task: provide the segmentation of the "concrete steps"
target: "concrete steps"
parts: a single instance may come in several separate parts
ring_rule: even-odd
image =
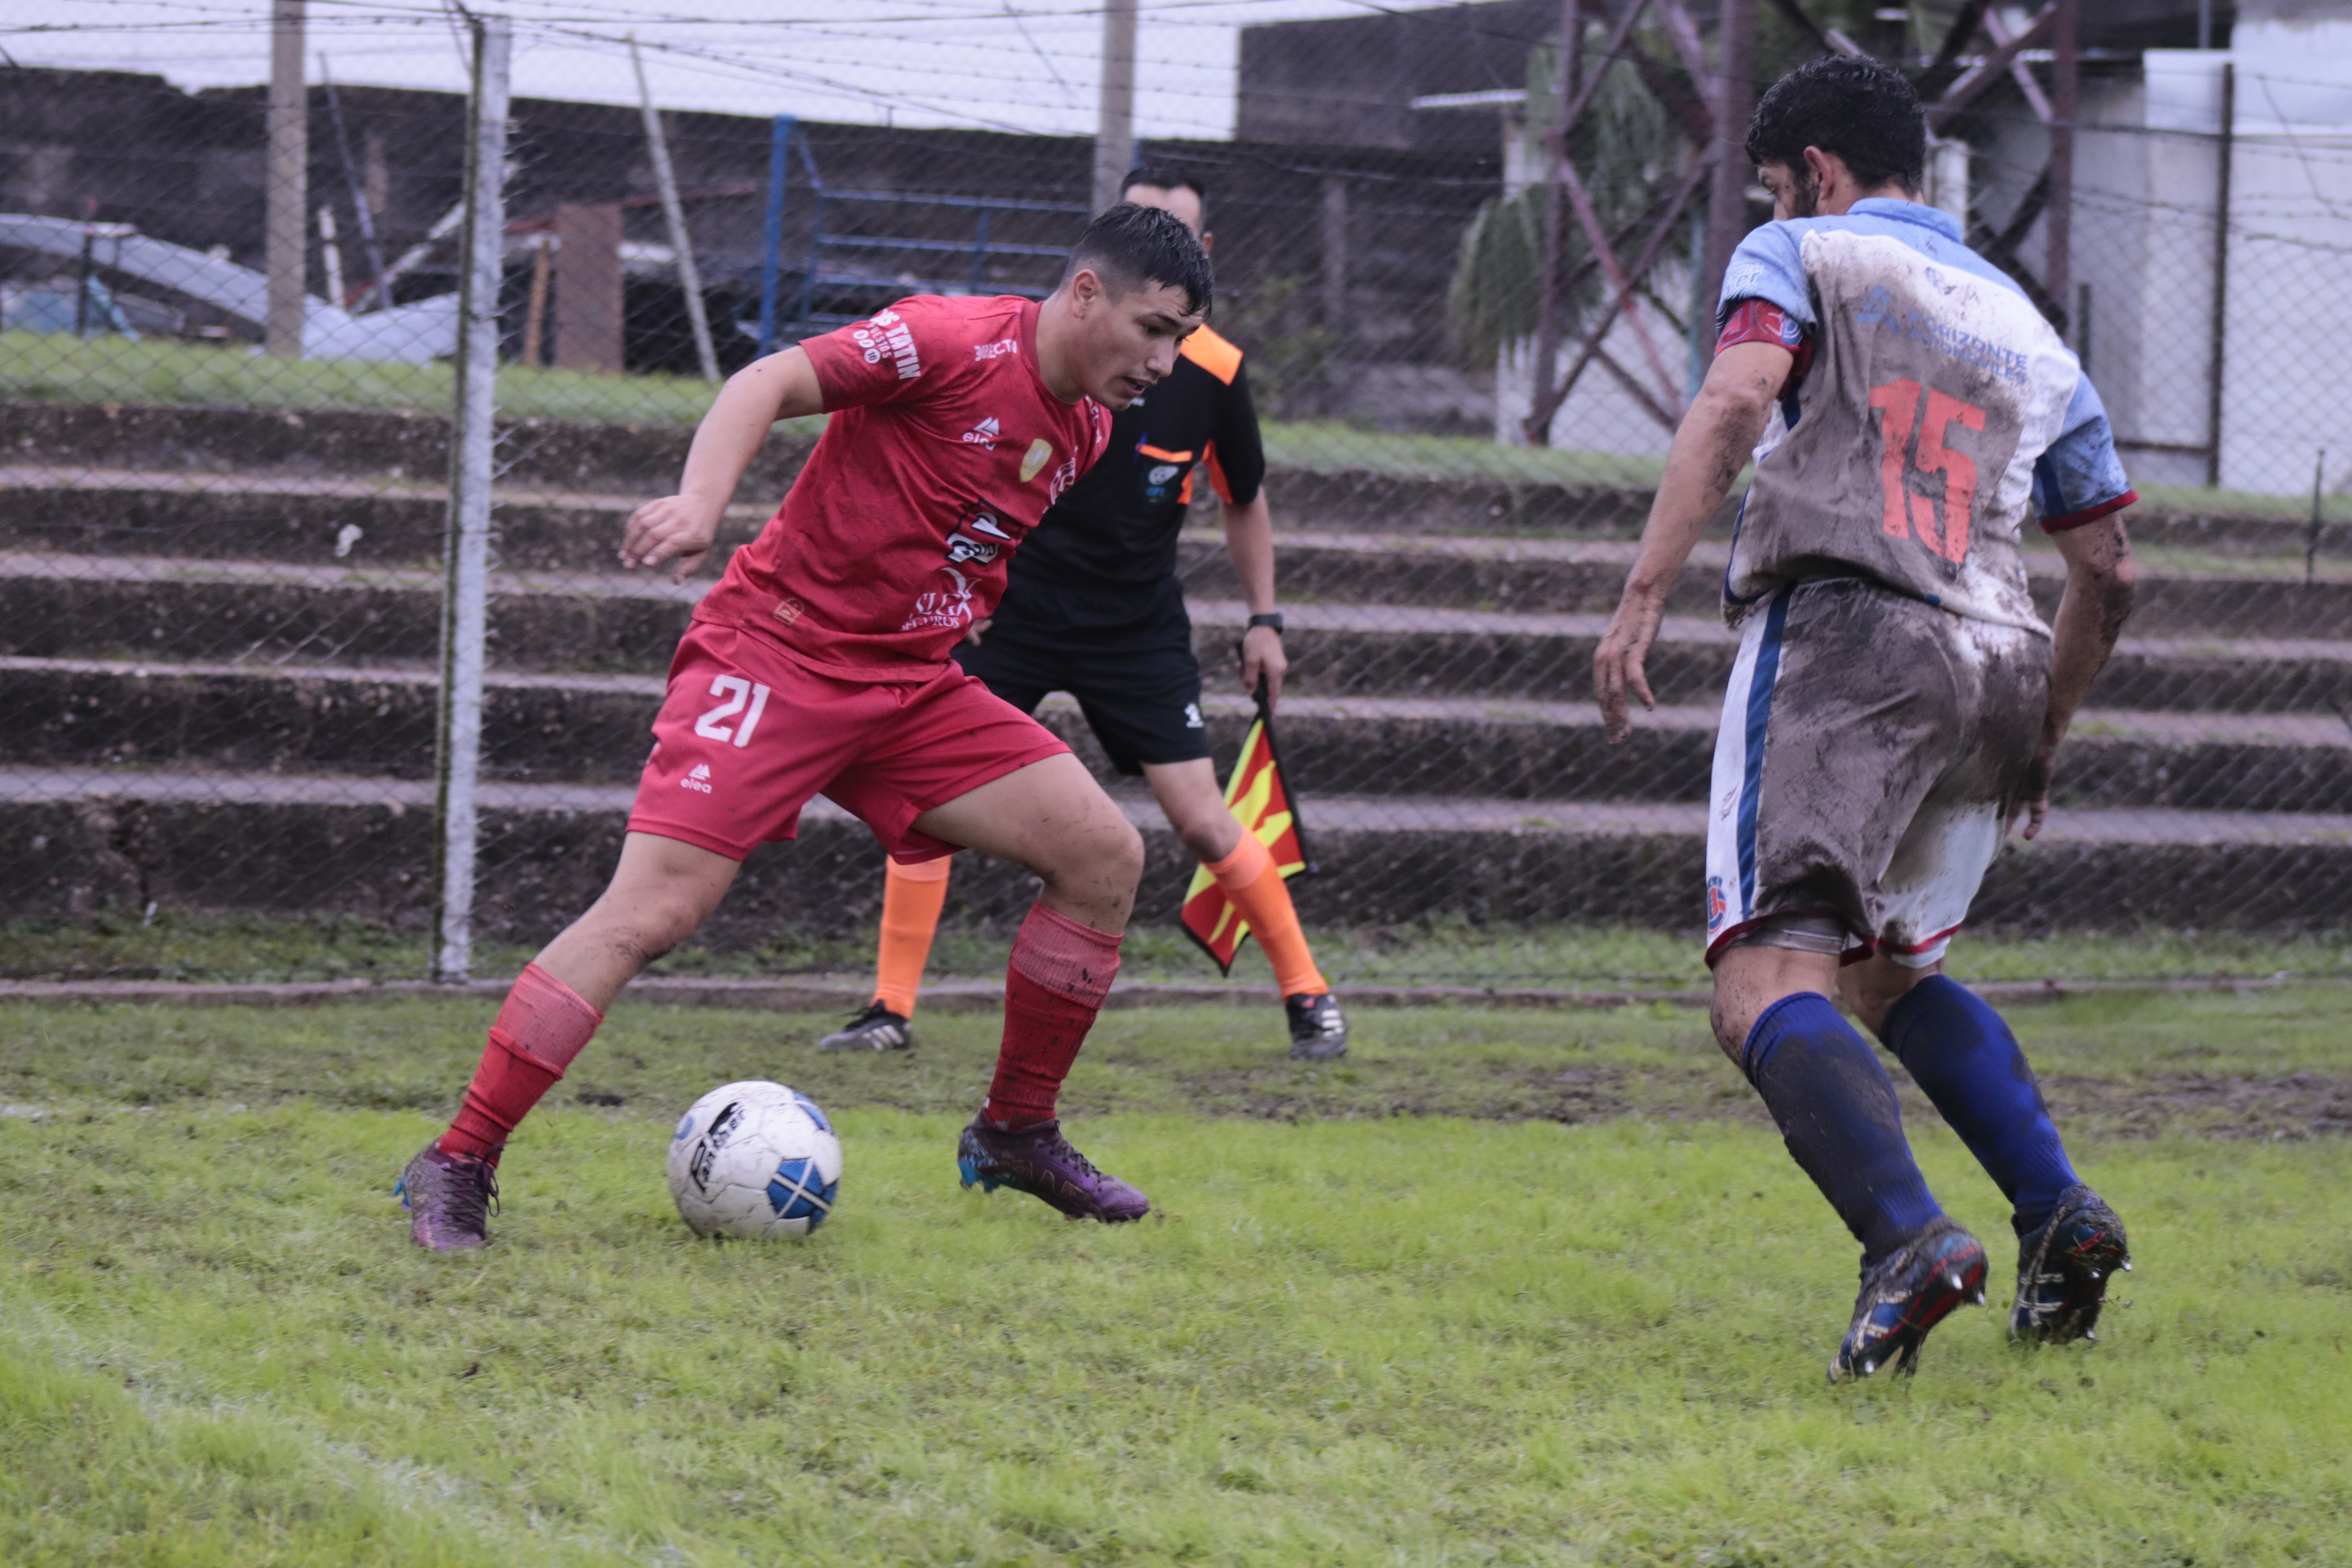
[[[436,690],[431,669],[286,665],[122,663],[104,660],[0,658],[0,706],[13,716],[9,757],[24,764],[234,767],[429,779],[432,752],[415,739],[432,731]],[[1286,699],[1278,729],[1286,765],[1327,793],[1515,800],[1703,801],[1718,714],[1708,705],[1636,713],[1634,734],[1621,747],[1606,746],[1591,705],[1490,699],[1308,697]],[[2066,753],[2058,798],[2069,805],[2321,812],[2352,805],[2352,724],[2329,715],[2185,713],[2094,710],[2082,715]],[[634,781],[664,685],[659,676],[496,672],[488,680],[485,756],[492,778],[623,784]],[[1236,754],[1253,709],[1239,696],[1209,696],[1203,705],[1221,761]],[[1040,716],[1104,777],[1111,768],[1072,702],[1055,698]]]
[[[113,905],[330,910],[421,921],[428,903],[445,441],[441,422],[379,416],[10,405],[0,441],[0,889],[27,915]],[[1376,924],[1444,913],[1497,920],[1598,919],[1696,928],[1708,752],[1735,644],[1714,613],[1724,548],[1707,544],[1681,579],[1650,672],[1664,703],[1620,749],[1604,746],[1587,697],[1592,652],[1618,594],[1648,498],[1636,488],[1459,481],[1279,470],[1270,479],[1294,670],[1280,735],[1323,875],[1299,889],[1310,920]],[[2141,609],[2065,754],[2053,829],[1996,868],[1977,918],[2027,927],[2230,922],[2310,930],[2341,923],[2352,841],[2352,565],[2332,524],[2306,583],[2304,524],[2286,519],[2140,514]],[[628,511],[674,481],[686,431],[518,425],[507,433],[486,736],[485,933],[535,941],[595,894],[609,868],[672,647],[711,572],[689,585],[614,570],[611,555]],[[754,941],[787,927],[845,932],[873,918],[879,858],[863,827],[819,802],[793,851],[755,856],[716,936]],[[1245,612],[1213,529],[1181,546],[1221,766],[1248,720],[1226,672]],[[1147,919],[1171,911],[1191,868],[1145,798],[1113,782],[1151,844]],[[753,536],[807,447],[781,437],[726,520],[722,551]],[[1032,895],[1025,876],[976,865],[955,883],[960,910],[1014,919]],[[1057,700],[1041,715],[1107,778],[1108,765],[1070,704]],[[2032,558],[2045,610],[2060,582],[2055,556]]]
[[[13,867],[19,910],[45,900],[36,886],[77,889],[87,904],[303,908],[412,923],[426,915],[433,785],[424,780],[7,766],[0,776],[0,863]],[[1590,921],[1696,926],[1696,889],[1703,874],[1703,805],[1315,795],[1302,805],[1312,849],[1327,870],[1297,889],[1316,919],[1371,926],[1440,915],[1508,921]],[[2274,929],[2328,929],[2342,920],[2336,891],[2352,874],[2352,814],[2060,810],[2039,840],[2003,857],[1974,914],[1982,924],[2074,928],[2180,921],[2185,909],[2207,924],[2241,921]],[[536,941],[597,894],[618,851],[629,785],[494,784],[484,790],[486,896],[477,932],[500,940]],[[788,854],[754,856],[712,933],[719,941],[759,941],[788,929],[844,935],[871,921],[880,896],[879,859],[863,826],[820,802],[804,814],[801,840]],[[1192,868],[1148,799],[1121,802],[1146,835],[1150,858],[1139,908],[1172,910]],[[1014,920],[1034,893],[1026,876],[973,857],[954,884],[961,908]]]

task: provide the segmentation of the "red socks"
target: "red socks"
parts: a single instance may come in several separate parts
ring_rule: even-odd
[[[488,1034],[488,1042],[455,1121],[437,1143],[444,1153],[474,1157],[496,1163],[504,1143],[516,1126],[561,1078],[603,1022],[604,1015],[567,985],[533,963],[527,966],[511,990]]]
[[[1004,1030],[998,1065],[982,1113],[1006,1131],[1019,1131],[1054,1120],[1057,1094],[1101,1006],[1118,967],[1120,937],[1076,922],[1038,903],[1032,910],[1013,945],[1006,980]]]

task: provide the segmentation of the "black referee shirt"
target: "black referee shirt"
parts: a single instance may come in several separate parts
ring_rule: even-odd
[[[1195,465],[1205,461],[1211,481],[1228,506],[1244,505],[1257,497],[1265,464],[1240,351],[1204,325],[1186,339],[1172,372],[1114,419],[1109,447],[1099,462],[1052,507],[1011,558],[1005,608],[1020,613],[1050,605],[1076,621],[1099,623],[1118,602],[1154,601],[1172,580]]]

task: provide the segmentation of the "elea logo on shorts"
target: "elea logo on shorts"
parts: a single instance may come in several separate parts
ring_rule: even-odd
[[[680,783],[682,787],[707,795],[712,794],[711,771],[708,763],[698,763]]]

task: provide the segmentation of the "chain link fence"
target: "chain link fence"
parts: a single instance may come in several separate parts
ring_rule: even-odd
[[[484,973],[515,961],[593,899],[611,867],[670,650],[700,587],[621,573],[614,552],[627,512],[672,486],[715,374],[914,291],[1045,293],[1095,201],[1099,11],[943,11],[928,32],[848,11],[763,30],[614,12],[609,26],[520,9],[503,153],[468,179],[470,79],[483,26],[384,5],[315,20],[267,87],[300,6],[280,0],[281,25],[188,13],[182,60],[96,20],[9,31],[0,88],[0,866],[12,975],[334,969],[467,966],[425,936],[460,910]],[[1714,612],[1727,529],[1693,561],[1652,667],[1662,706],[1622,749],[1601,744],[1588,679],[1671,434],[1708,356],[1710,121],[1725,94],[1726,20],[1753,26],[1746,92],[1822,47],[1865,47],[1933,75],[1953,8],[1696,5],[1504,0],[1402,13],[1291,5],[1143,10],[1134,155],[1201,182],[1220,272],[1216,326],[1244,348],[1265,433],[1292,677],[1278,718],[1285,765],[1322,868],[1293,887],[1333,978],[1517,984],[1685,981],[1696,974],[1707,760],[1734,644]],[[1930,195],[2032,289],[2098,379],[2140,489],[2140,610],[2064,757],[2053,832],[1995,868],[1979,918],[2021,937],[2034,973],[2096,973],[2135,931],[2165,973],[2278,963],[2334,969],[2352,874],[2352,565],[2346,558],[2345,328],[2330,307],[2352,269],[2352,86],[2248,43],[2199,53],[2085,24],[2062,291],[2052,292],[2052,61],[2027,48],[1941,126]],[[860,826],[819,803],[796,845],[761,851],[694,962],[777,969],[857,963],[879,907],[881,856]],[[1208,507],[1195,510],[1181,557],[1222,774],[1249,714],[1231,666],[1245,608]],[[1152,831],[1139,945],[1152,973],[1205,974],[1170,931],[1190,865],[1145,796],[1116,780],[1071,706],[1044,711]],[[1024,876],[960,872],[940,964],[986,973],[985,948],[1030,900]],[[457,578],[468,527],[487,543],[477,763],[465,767]],[[773,437],[728,517],[722,549],[754,536],[816,435],[788,426]],[[495,408],[458,396],[469,195],[485,220],[477,336]],[[449,902],[445,850],[462,840],[477,868]],[[2034,554],[2044,611],[2060,584],[2055,553]],[[1981,34],[1947,65],[1975,70],[1993,47]]]

